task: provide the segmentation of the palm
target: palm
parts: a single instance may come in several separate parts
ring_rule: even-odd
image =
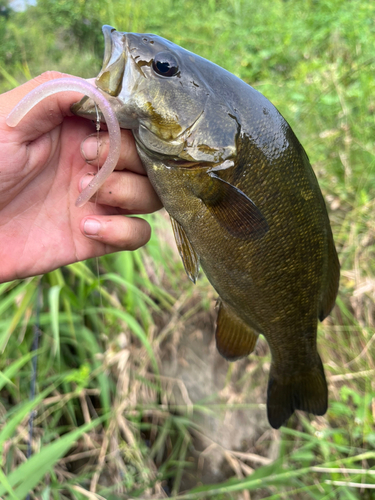
[[[10,143],[2,146],[2,156],[0,162],[1,178],[9,180],[0,184],[0,225],[2,232],[0,254],[0,278],[7,279],[7,270],[14,269],[17,276],[40,274],[57,267],[103,253],[98,247],[98,243],[84,237],[79,229],[79,221],[85,214],[107,214],[106,206],[90,204],[81,208],[75,207],[75,201],[78,195],[78,183],[83,174],[93,169],[80,156],[80,145],[83,139],[93,131],[91,123],[75,118],[69,118],[43,137],[43,145],[36,141],[27,146]]]

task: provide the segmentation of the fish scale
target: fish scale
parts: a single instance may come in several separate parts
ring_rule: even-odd
[[[270,425],[279,428],[296,409],[320,415],[327,410],[327,386],[322,363],[317,350],[317,323],[328,315],[334,305],[339,283],[339,264],[325,203],[306,153],[288,124],[272,104],[256,90],[222,68],[156,35],[117,32],[113,27],[104,26],[105,58],[96,83],[115,111],[121,127],[132,130],[139,155],[151,182],[170,215],[178,249],[189,277],[195,283],[200,265],[220,297],[216,336],[217,349],[230,362],[253,352],[259,334],[263,334],[269,344],[272,357],[267,394],[267,412]],[[89,100],[84,99],[72,108],[76,114],[91,118],[95,110]]]

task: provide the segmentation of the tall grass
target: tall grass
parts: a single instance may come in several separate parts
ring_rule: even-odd
[[[265,345],[260,343],[258,355],[229,367],[223,390],[210,400],[192,402],[182,381],[162,375],[162,355],[168,349],[173,353],[197,317],[210,324],[215,295],[203,277],[193,289],[169,243],[170,237],[164,217],[151,216],[154,234],[146,249],[108,256],[98,261],[75,264],[41,277],[0,285],[0,443],[1,449],[0,498],[25,498],[30,489],[34,498],[79,499],[161,498],[270,499],[375,499],[375,382],[374,350],[375,328],[375,227],[374,222],[375,166],[375,57],[375,4],[366,0],[276,1],[235,0],[198,2],[194,0],[109,0],[105,1],[39,0],[38,6],[0,18],[0,90],[6,90],[46,69],[57,69],[86,77],[95,75],[100,68],[103,48],[100,25],[109,23],[124,31],[154,32],[220,64],[261,91],[279,108],[306,148],[326,198],[342,269],[340,292],[334,312],[319,328],[319,344],[328,377],[331,403],[326,417],[311,418],[298,414],[279,433],[268,430],[240,449],[226,448],[204,435],[197,422],[206,417],[227,419],[231,413],[259,411],[265,399],[266,374],[269,357]],[[38,357],[37,398],[29,403],[32,331],[35,323],[37,288],[41,286],[43,301],[40,317],[41,336]],[[204,462],[212,453],[222,457],[226,470],[216,484],[199,484]],[[36,411],[32,459],[26,462],[27,422],[30,410]],[[250,404],[249,394],[259,391],[258,404]]]

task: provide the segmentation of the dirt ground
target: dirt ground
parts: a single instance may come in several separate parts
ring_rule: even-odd
[[[268,364],[267,360],[268,347],[264,339],[260,338],[254,354],[246,359],[230,363],[220,356],[216,348],[214,335],[216,316],[216,312],[213,306],[210,311],[198,310],[183,324],[177,322],[172,341],[166,343],[162,350],[161,374],[166,377],[178,380],[179,384],[174,384],[171,399],[177,406],[186,407],[190,405],[205,404],[210,412],[193,412],[193,420],[199,427],[199,431],[192,431],[194,445],[195,449],[190,459],[194,464],[192,470],[184,475],[181,485],[181,491],[188,490],[199,484],[212,484],[222,482],[233,476],[240,478],[248,476],[256,467],[272,462],[277,456],[279,447],[278,433],[270,428],[267,420],[265,403],[268,374]],[[194,297],[185,308],[194,307]],[[245,492],[240,498],[250,498]],[[263,498],[252,494],[251,498]]]

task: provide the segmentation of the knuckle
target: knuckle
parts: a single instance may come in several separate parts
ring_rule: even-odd
[[[151,229],[148,223],[142,219],[132,218],[126,218],[127,222],[127,229],[124,233],[123,238],[124,236],[123,242],[127,250],[135,250],[140,247],[144,245],[150,239],[151,233]]]

